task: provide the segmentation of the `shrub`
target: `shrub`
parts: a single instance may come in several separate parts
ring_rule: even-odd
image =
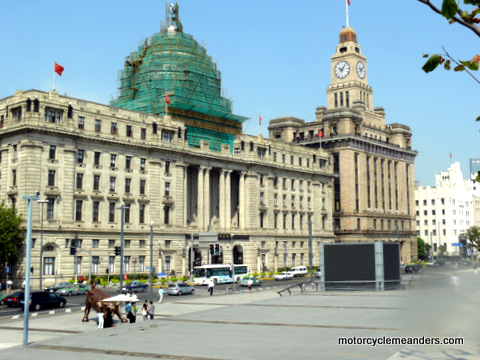
[[[183,282],[185,282],[189,280],[190,279],[186,276],[183,276],[179,279]]]

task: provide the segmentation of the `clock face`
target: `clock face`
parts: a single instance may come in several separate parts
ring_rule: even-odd
[[[340,62],[336,64],[335,69],[335,75],[339,78],[343,79],[344,78],[348,75],[350,70],[350,66],[348,62],[344,61],[340,61]]]
[[[356,70],[358,75],[361,79],[364,79],[366,74],[366,72],[365,65],[360,61],[358,61],[356,66]]]

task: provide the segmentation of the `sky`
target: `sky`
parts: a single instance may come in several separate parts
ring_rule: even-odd
[[[283,116],[293,116],[309,122],[314,121],[316,106],[326,106],[326,90],[331,82],[330,61],[335,52],[341,29],[346,25],[345,0],[179,0],[179,14],[185,33],[191,34],[207,51],[221,71],[224,96],[233,101],[233,113],[251,118],[243,126],[245,133],[268,137],[268,121]],[[349,24],[356,31],[358,43],[367,59],[369,84],[373,89],[374,107],[384,107],[386,112],[386,123],[402,123],[412,129],[412,148],[418,152],[415,162],[415,178],[422,186],[435,185],[435,174],[448,169],[451,163],[459,160],[465,178],[469,177],[469,158],[480,157],[479,140],[480,123],[474,121],[480,114],[478,96],[480,85],[467,74],[439,69],[427,75],[421,68],[425,61],[422,55],[442,52],[442,45],[455,59],[470,60],[478,49],[479,38],[471,31],[456,24],[450,26],[447,21],[416,0],[389,1],[379,0],[352,0],[349,9]],[[118,73],[123,67],[124,59],[148,37],[158,32],[165,19],[166,2],[157,0],[88,0],[76,1],[54,0],[1,0],[0,5],[0,34],[3,45],[0,55],[0,98],[11,96],[18,90],[36,89],[49,92],[52,88],[54,61],[65,67],[62,77],[55,78],[55,88],[60,94],[105,104],[117,96]],[[263,118],[261,128],[258,121],[259,115]],[[442,0],[432,0],[439,6]]]

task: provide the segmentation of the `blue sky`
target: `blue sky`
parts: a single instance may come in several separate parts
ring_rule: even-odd
[[[225,96],[233,100],[235,114],[251,117],[243,126],[246,133],[268,137],[267,124],[270,119],[288,115],[314,122],[315,107],[326,105],[326,89],[330,83],[330,58],[335,52],[340,30],[345,24],[345,0],[207,0],[180,0],[180,16],[185,32],[194,36],[218,64]],[[349,11],[350,26],[354,28],[363,53],[367,57],[369,83],[374,91],[374,106],[385,107],[387,123],[401,123],[411,127],[413,134],[413,148],[419,152],[415,162],[415,178],[423,185],[434,185],[435,174],[448,168],[452,161],[460,161],[465,179],[469,172],[469,158],[480,157],[479,140],[480,123],[474,122],[480,111],[478,96],[480,86],[465,73],[439,70],[426,75],[421,69],[424,61],[421,54],[440,52],[443,45],[455,58],[470,59],[478,48],[478,37],[458,25],[452,25],[416,0],[389,1],[381,0],[351,0]],[[61,94],[106,104],[117,94],[118,71],[122,69],[125,57],[145,39],[160,30],[160,25],[165,19],[166,2],[157,0],[86,0],[78,1],[52,0],[2,0],[0,4],[2,50],[0,54],[0,98],[10,96],[17,90],[35,89],[47,91],[52,89],[53,66],[55,60],[66,68],[62,77],[56,77],[56,90]],[[262,117],[262,128],[258,124],[259,113]]]

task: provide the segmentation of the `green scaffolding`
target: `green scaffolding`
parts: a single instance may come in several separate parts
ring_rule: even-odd
[[[191,147],[198,147],[201,139],[209,141],[211,150],[220,150],[222,144],[232,145],[235,131],[228,124],[232,121],[239,124],[236,130],[241,129],[241,123],[248,118],[232,114],[232,101],[221,96],[221,74],[216,65],[203,47],[199,45],[191,35],[183,33],[183,28],[178,18],[178,4],[177,6],[175,14],[167,18],[167,25],[160,32],[145,40],[143,44],[126,58],[124,68],[119,74],[119,93],[117,99],[111,101],[112,106],[153,114],[161,116],[167,113],[174,113],[173,109],[179,109],[191,112],[204,114],[222,120],[226,120],[224,129],[217,123],[214,130],[204,119],[196,119],[193,126],[187,126],[187,139]],[[166,104],[167,95],[170,103]]]

